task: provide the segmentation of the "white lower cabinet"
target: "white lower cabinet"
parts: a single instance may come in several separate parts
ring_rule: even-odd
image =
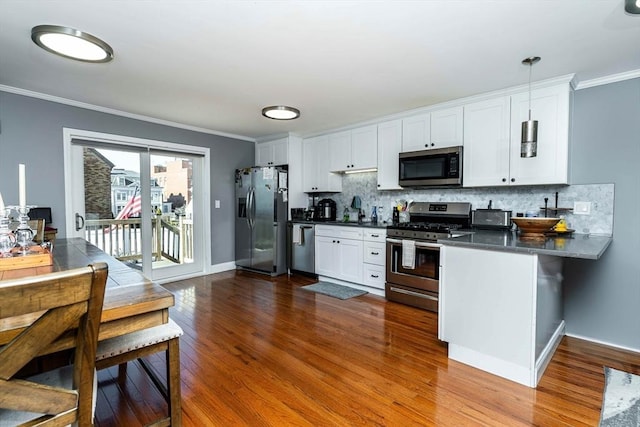
[[[385,247],[386,229],[346,226],[316,225],[315,250],[316,273],[320,276],[341,280],[357,285],[361,285],[383,291],[385,278]]]
[[[514,253],[443,245],[440,255],[441,266],[439,312],[439,339],[448,342],[448,357],[466,364],[531,387],[536,386],[564,333],[564,324],[562,306],[562,258],[545,255],[522,253]]]
[[[316,273],[321,276],[325,276],[347,281],[358,283],[362,282],[363,268],[362,269],[363,251],[362,231],[360,228],[350,227],[330,226],[316,225],[316,232],[315,243]]]

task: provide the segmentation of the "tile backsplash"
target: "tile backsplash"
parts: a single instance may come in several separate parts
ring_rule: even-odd
[[[316,202],[323,198],[331,198],[337,202],[338,219],[342,217],[345,206],[350,207],[353,196],[360,196],[365,213],[369,218],[373,206],[382,207],[378,215],[379,221],[390,221],[393,207],[399,199],[426,202],[471,202],[472,209],[487,208],[490,200],[494,209],[512,210],[514,216],[519,212],[534,211],[542,216],[540,208],[544,206],[544,197],[548,198],[548,207],[555,207],[555,193],[558,192],[558,208],[573,208],[575,202],[591,202],[591,215],[578,215],[571,212],[561,212],[566,218],[569,228],[575,229],[577,233],[613,235],[614,184],[587,184],[564,186],[549,186],[497,187],[477,188],[433,189],[408,189],[393,191],[377,191],[377,173],[366,173],[346,175],[343,178],[343,191],[339,193],[323,193],[315,196]],[[310,196],[309,207],[314,202]]]

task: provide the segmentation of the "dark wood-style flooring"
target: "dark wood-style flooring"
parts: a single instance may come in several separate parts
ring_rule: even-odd
[[[603,365],[640,375],[640,355],[568,337],[564,338],[537,389],[531,389],[447,359],[447,345],[437,340],[437,314],[390,302],[370,294],[347,300],[340,300],[300,289],[313,281],[301,276],[271,278],[246,272],[228,272],[167,284],[166,288],[175,293],[176,303],[170,315],[185,331],[181,344],[183,426],[431,426],[501,425],[508,426],[594,426],[598,424],[604,382]],[[143,425],[166,411],[164,402],[135,363],[129,366],[127,383],[117,384],[117,367],[100,372],[96,420],[97,427]],[[154,356],[149,362],[161,369],[163,359]]]

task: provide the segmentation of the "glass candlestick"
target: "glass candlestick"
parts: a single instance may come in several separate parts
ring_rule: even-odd
[[[31,253],[29,249],[30,246],[37,245],[33,242],[34,232],[30,227],[28,223],[29,219],[28,213],[33,206],[18,206],[13,208],[18,212],[19,216],[18,217],[19,223],[14,233],[15,234],[16,244],[21,248],[18,253],[25,255]]]
[[[9,227],[10,220],[9,216],[12,209],[6,208],[0,209],[0,257],[11,257],[11,250],[15,247],[16,241],[14,234],[11,231]]]

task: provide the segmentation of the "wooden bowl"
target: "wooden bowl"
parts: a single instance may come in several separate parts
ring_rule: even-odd
[[[528,217],[511,217],[512,221],[517,225],[520,232],[520,237],[536,239],[542,239],[546,238],[545,233],[557,224],[560,220],[560,218],[550,218]]]

